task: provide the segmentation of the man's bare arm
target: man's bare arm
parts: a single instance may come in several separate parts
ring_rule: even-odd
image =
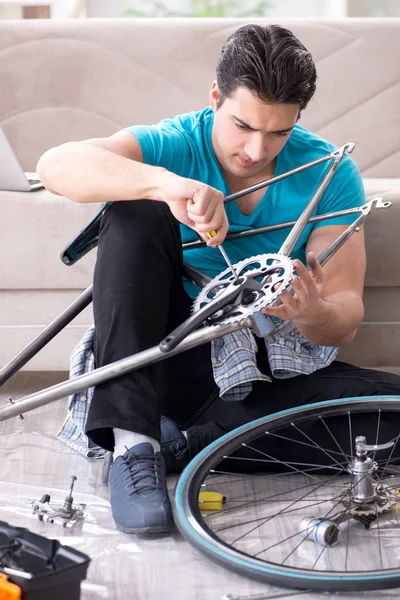
[[[366,264],[364,234],[363,227],[359,232],[355,233],[339,250],[324,267],[324,283],[320,301],[315,306],[312,312],[304,317],[293,321],[305,337],[315,343],[338,346],[349,343],[353,340],[364,314],[363,300],[362,299]],[[312,251],[318,256],[347,226],[333,225],[314,229],[307,244],[307,252]]]
[[[222,243],[228,230],[228,224],[221,192],[201,182],[179,176],[164,168],[145,164],[140,145],[134,136],[127,131],[121,131],[108,138],[96,138],[78,142],[69,142],[49,150],[39,160],[36,170],[43,184],[49,191],[79,203],[128,201],[142,199],[163,201],[167,203],[175,217],[181,222],[198,231],[205,241],[210,245]],[[211,240],[207,237],[206,232],[215,230],[219,233]]]
[[[74,201],[83,203],[128,200],[143,198],[161,200],[162,196],[160,179],[164,173],[165,169],[144,164],[141,148],[135,137],[127,131],[121,131],[108,138],[98,138],[77,142],[69,142],[49,150],[40,158],[36,170],[44,186],[54,193],[65,196]]]

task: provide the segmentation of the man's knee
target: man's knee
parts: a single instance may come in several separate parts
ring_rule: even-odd
[[[150,200],[133,200],[131,201],[121,201],[113,203],[103,217],[103,226],[109,225],[113,226],[116,225],[120,228],[126,229],[147,227],[150,223],[154,226],[154,220],[169,220],[172,216],[167,203]]]
[[[133,200],[127,201],[114,202],[108,211],[104,214],[100,233],[99,246],[110,240],[114,244],[119,243],[127,252],[132,247],[139,246],[143,249],[156,240],[164,245],[172,243],[177,247],[181,246],[179,226],[166,203],[149,200]]]

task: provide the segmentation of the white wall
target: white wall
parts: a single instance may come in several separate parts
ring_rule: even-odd
[[[376,17],[400,17],[400,1],[398,0],[375,0],[348,0],[349,10],[349,16]]]
[[[294,18],[333,17],[341,17],[346,16],[346,10],[347,0],[270,0],[271,8],[267,11],[266,16]],[[87,15],[91,17],[116,17],[121,15],[123,11],[130,8],[142,10],[146,5],[145,0],[86,0],[87,6]],[[163,0],[163,3],[173,10],[179,10],[187,7],[189,4],[188,0]]]
[[[347,12],[347,0],[272,0],[273,7],[268,10],[268,16],[291,18],[312,18],[325,17],[338,18],[345,17]]]
[[[86,11],[88,17],[119,17],[126,10],[132,9],[141,10],[146,13],[148,12],[148,8],[146,5],[150,4],[145,0],[86,0]],[[169,7],[172,10],[179,10],[187,6],[186,0],[162,0],[162,3]]]

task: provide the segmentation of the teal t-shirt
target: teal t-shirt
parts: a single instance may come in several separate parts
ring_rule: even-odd
[[[136,138],[141,146],[144,162],[151,165],[160,166],[179,175],[205,183],[219,190],[226,196],[232,192],[225,181],[213,148],[211,138],[214,114],[210,107],[201,111],[180,115],[151,126],[134,126],[127,128]],[[235,201],[227,203],[225,207],[229,223],[229,233],[251,229],[298,219],[300,215],[316,190],[322,178],[332,163],[328,161],[287,178],[268,187],[252,214],[244,216]],[[313,215],[329,213],[360,206],[366,201],[359,169],[347,154],[341,162]],[[297,124],[278,156],[274,176],[288,171],[331,153],[337,147]],[[291,230],[282,229],[237,240],[225,240],[224,248],[233,264],[256,254],[277,253]],[[218,248],[200,247],[184,251],[184,260],[213,278],[227,267]],[[357,218],[356,214],[307,225],[292,254],[292,258],[297,258],[304,262],[307,241],[313,228],[335,224],[350,224]],[[181,223],[182,242],[198,240],[196,232]],[[191,283],[184,283],[188,293],[194,298],[200,289]]]

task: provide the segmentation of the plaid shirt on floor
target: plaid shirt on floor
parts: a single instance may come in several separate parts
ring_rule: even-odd
[[[256,359],[257,345],[252,333],[249,329],[243,329],[211,341],[211,357],[215,382],[220,389],[220,397],[227,401],[241,401],[252,391],[252,382],[258,380],[271,382],[271,378],[261,373],[257,367]],[[274,336],[265,340],[271,372],[274,378],[283,379],[311,373],[332,364],[339,351],[337,347],[316,345],[305,339],[291,321],[281,321],[274,330]],[[106,451],[92,443],[84,433],[86,420],[94,389],[93,387],[85,391],[70,396],[69,401],[67,418],[58,434],[59,439],[88,458],[100,459],[105,456]],[[95,326],[91,326],[71,355],[70,370],[70,379],[91,371],[95,368],[93,348]]]

